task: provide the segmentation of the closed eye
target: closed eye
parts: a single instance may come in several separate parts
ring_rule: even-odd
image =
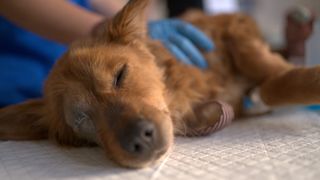
[[[117,72],[115,75],[113,83],[113,86],[116,88],[120,88],[127,74],[127,68],[128,70],[127,64],[124,64]]]

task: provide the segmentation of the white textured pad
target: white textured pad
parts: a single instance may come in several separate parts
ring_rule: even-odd
[[[320,175],[320,117],[317,113],[302,111],[292,111],[281,111],[270,115],[243,120],[235,121],[228,127],[207,137],[187,138],[176,138],[176,143],[173,152],[158,166],[140,170],[130,170],[119,168],[106,159],[99,148],[61,149],[49,142],[0,142],[0,180],[23,180],[66,179],[105,180],[134,179],[198,179],[205,180],[232,179],[236,180],[247,179],[299,179],[303,180],[314,179],[319,179]]]

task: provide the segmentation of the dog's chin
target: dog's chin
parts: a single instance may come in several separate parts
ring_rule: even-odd
[[[154,166],[158,164],[167,157],[170,153],[172,148],[170,147],[172,146],[168,146],[167,148],[161,151],[156,152],[150,159],[141,161],[142,160],[134,160],[136,159],[128,160],[114,160],[117,164],[123,167],[131,169],[139,169]]]

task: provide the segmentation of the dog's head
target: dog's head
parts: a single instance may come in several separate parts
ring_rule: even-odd
[[[68,139],[60,135],[67,133],[61,131],[60,126],[54,127],[58,121],[63,121],[58,125],[66,125],[71,128],[77,138],[79,137],[89,141],[94,141],[102,146],[105,150],[107,155],[122,165],[133,167],[141,167],[158,160],[168,149],[172,140],[172,124],[164,97],[165,91],[161,72],[157,67],[153,56],[146,47],[146,26],[144,9],[147,5],[148,0],[132,0],[111,20],[101,24],[94,37],[75,43],[55,67],[47,83],[46,90],[52,113],[63,113],[61,117],[51,121],[55,123],[51,132],[60,142]]]
[[[81,144],[85,142],[94,142],[102,146],[109,157],[121,165],[131,167],[142,167],[153,163],[159,159],[168,151],[173,139],[173,129],[165,99],[165,87],[162,80],[162,74],[155,64],[154,56],[149,52],[146,46],[147,37],[144,13],[148,0],[131,0],[113,19],[99,26],[95,36],[80,41],[73,44],[68,51],[56,64],[49,77],[45,88],[44,109],[42,113],[47,122],[49,137],[62,144]]]

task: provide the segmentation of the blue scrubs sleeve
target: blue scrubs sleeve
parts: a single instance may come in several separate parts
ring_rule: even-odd
[[[41,37],[33,33],[19,27],[0,16],[0,107],[21,102],[33,98],[38,98],[42,96],[44,82],[48,75],[53,65],[61,55],[65,52],[67,48],[65,45],[57,43]],[[88,9],[90,8],[86,0],[71,0],[71,2]]]

